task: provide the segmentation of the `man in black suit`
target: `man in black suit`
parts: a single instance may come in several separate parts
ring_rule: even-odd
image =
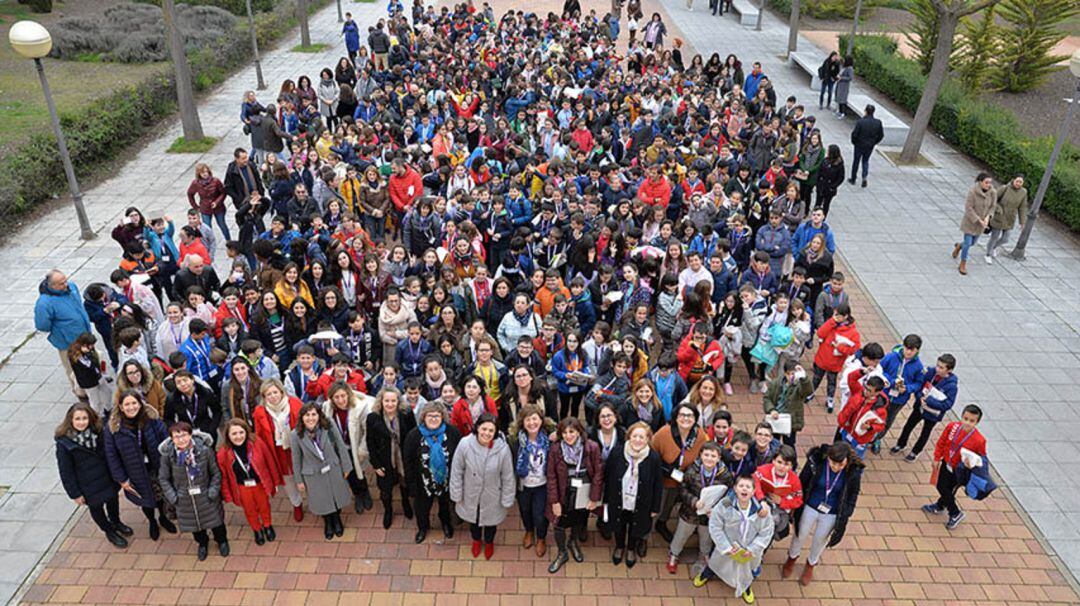
[[[864,109],[864,116],[857,121],[851,136],[851,141],[854,146],[854,156],[852,164],[852,172],[848,183],[855,184],[858,168],[861,162],[862,172],[862,187],[867,187],[867,179],[870,157],[876,145],[884,139],[884,130],[881,120],[874,117],[875,105],[869,104]]]

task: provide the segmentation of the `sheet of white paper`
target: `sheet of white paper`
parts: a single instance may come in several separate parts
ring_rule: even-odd
[[[586,509],[589,501],[590,485],[589,483],[583,483],[580,487],[576,489],[574,508],[578,510],[582,509]]]
[[[703,488],[699,497],[704,507],[696,511],[697,515],[705,515],[711,511],[726,493],[727,487],[721,484]]]
[[[776,419],[773,419],[771,415],[765,416],[765,421],[771,425],[774,434],[789,435],[792,428],[791,415],[786,413],[780,413]]]

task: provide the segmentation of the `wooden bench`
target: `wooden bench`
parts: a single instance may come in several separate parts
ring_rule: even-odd
[[[752,0],[733,0],[732,7],[740,16],[740,25],[756,25],[759,14],[759,10],[758,6],[754,4]]]
[[[872,103],[875,107],[874,117],[882,121],[884,137],[880,145],[895,147],[902,146],[907,137],[910,128],[905,122],[865,95],[853,93],[849,95],[847,105],[856,116],[863,117],[865,106]]]
[[[820,91],[821,87],[821,82],[818,73],[818,69],[824,62],[826,58],[824,54],[813,51],[798,51],[790,54],[790,60],[811,76],[810,88],[816,91]]]

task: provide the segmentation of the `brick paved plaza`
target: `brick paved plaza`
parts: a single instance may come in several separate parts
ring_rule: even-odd
[[[948,350],[958,354],[962,404],[975,400],[986,408],[990,457],[1006,485],[985,502],[961,501],[968,518],[953,532],[918,508],[933,499],[928,455],[912,465],[890,454],[868,455],[859,507],[840,546],[825,553],[809,587],[779,577],[789,538],[767,553],[763,574],[753,585],[760,604],[961,604],[1080,603],[1069,569],[1080,570],[1080,526],[1076,479],[1065,473],[1044,474],[1034,436],[1048,424],[1059,426],[1051,441],[1063,445],[1064,463],[1080,461],[1075,418],[1055,416],[1066,408],[1049,406],[1074,399],[1078,350],[1076,301],[1037,326],[1041,351],[1014,355],[1043,360],[1055,354],[1066,380],[1054,382],[1040,409],[1023,394],[1030,380],[959,311],[983,303],[982,322],[990,327],[1013,311],[992,300],[995,288],[1012,288],[1011,301],[1037,299],[1048,307],[1077,293],[1078,285],[1054,276],[1075,275],[1080,247],[1072,237],[1046,223],[1037,228],[1027,265],[978,266],[956,292],[949,311],[930,306],[912,290],[920,277],[936,288],[951,288],[956,274],[946,255],[973,166],[934,140],[926,150],[941,166],[916,178],[875,156],[871,190],[841,189],[829,219],[837,235],[838,267],[850,275],[847,288],[864,344],[875,340],[888,349],[909,331],[925,336],[924,361]],[[39,334],[15,352],[0,373],[0,443],[0,483],[13,488],[0,498],[0,597],[26,603],[139,604],[481,604],[546,605],[732,603],[731,589],[717,580],[698,590],[690,584],[691,543],[675,576],[664,569],[666,551],[654,537],[648,556],[631,570],[610,563],[610,544],[591,530],[583,564],[570,563],[554,576],[546,572],[553,550],[543,560],[521,547],[522,530],[515,506],[500,528],[493,560],[472,559],[465,526],[448,542],[436,529],[421,546],[414,544],[415,523],[398,515],[391,530],[382,530],[380,505],[362,515],[345,513],[345,537],[327,543],[314,515],[297,525],[283,494],[273,500],[278,541],[257,547],[239,509],[226,504],[232,556],[197,562],[191,537],[168,535],[150,542],[141,513],[124,502],[123,518],[136,532],[126,552],[112,548],[83,511],[74,509],[58,485],[50,435],[66,406],[64,377],[56,370],[55,353]],[[174,123],[119,173],[86,194],[91,218],[102,237],[91,243],[74,241],[68,208],[46,216],[35,233],[0,250],[0,275],[15,292],[0,336],[6,356],[26,334],[37,282],[46,269],[58,265],[80,284],[106,279],[118,253],[107,233],[125,207],[136,201],[151,215],[162,210],[181,216],[192,165],[203,160],[222,173],[234,147],[248,142],[235,117],[241,93],[253,84],[253,70],[244,70],[199,104],[205,129],[223,140],[205,156],[164,156],[164,150],[179,132]],[[738,52],[744,63],[762,59],[781,96],[796,94],[810,106],[810,90],[779,63],[787,28],[768,15],[761,36],[730,18],[715,20],[701,6],[689,14],[681,0],[647,0],[642,9],[663,13],[671,37],[683,37],[685,62],[695,53]],[[314,55],[289,53],[292,40],[263,59],[272,90],[283,79],[331,65],[342,52],[333,5],[312,18],[313,40],[332,47]],[[761,399],[747,395],[745,371],[739,366],[730,406],[739,427],[752,426],[761,417]],[[832,439],[836,416],[825,414],[819,397],[799,438],[800,458],[809,446]],[[385,4],[343,2],[363,28],[385,13]],[[848,125],[829,118],[820,121],[826,143],[838,141],[849,159]],[[559,9],[561,2],[515,2],[512,6],[539,12]],[[1043,290],[1049,280],[1061,286],[1052,301]],[[884,208],[909,197],[916,209]],[[603,15],[607,2],[582,3]],[[877,255],[875,242],[892,249]],[[499,14],[512,5],[492,3]],[[898,217],[914,224],[896,226]]]

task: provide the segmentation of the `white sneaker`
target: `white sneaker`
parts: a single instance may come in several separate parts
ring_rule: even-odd
[[[763,394],[767,392],[768,388],[768,383],[764,381],[762,382],[761,383],[761,393]]]
[[[985,262],[988,264],[993,264],[993,260],[992,256],[987,255],[986,257],[985,255]]]
[[[753,378],[750,382],[750,386],[749,389],[750,393],[757,393],[759,390],[759,384],[757,380]]]

